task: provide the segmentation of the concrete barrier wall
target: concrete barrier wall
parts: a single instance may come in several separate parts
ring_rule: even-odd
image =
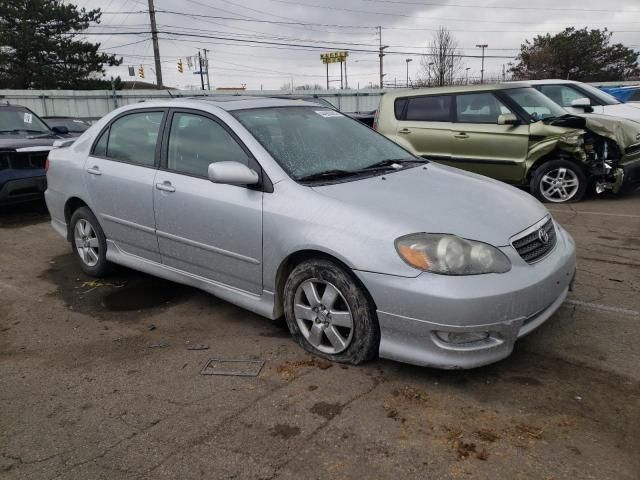
[[[41,116],[100,117],[120,106],[132,104],[147,100],[174,97],[192,97],[203,96],[203,91],[199,90],[188,91],[182,90],[169,92],[161,90],[117,90],[114,95],[112,91],[42,90],[0,90],[0,102],[7,101],[11,104],[22,105],[29,108]],[[369,111],[377,109],[383,91],[378,89],[365,90],[297,91],[293,95],[318,95],[332,104],[341,111],[348,113]],[[256,96],[285,96],[292,93],[284,91],[277,90],[275,91],[245,91],[240,94]],[[218,92],[210,91],[206,95],[238,95],[234,92]]]

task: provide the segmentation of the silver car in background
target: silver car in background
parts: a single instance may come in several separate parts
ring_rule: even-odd
[[[293,337],[309,352],[334,361],[357,364],[377,356],[419,365],[446,368],[472,368],[503,359],[511,353],[516,340],[545,322],[565,300],[575,274],[575,250],[572,238],[536,199],[503,183],[420,159],[363,125],[335,111],[307,102],[246,97],[154,101],[121,108],[102,118],[69,147],[50,152],[46,198],[54,229],[70,242],[84,272],[101,277],[115,263],[199,288],[272,320],[284,315]]]

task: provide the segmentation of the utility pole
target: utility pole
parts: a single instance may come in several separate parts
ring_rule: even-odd
[[[199,71],[201,82],[201,86],[202,90],[205,90],[204,79],[203,72],[202,70],[203,64],[200,50],[198,50],[198,57]]]
[[[406,87],[409,88],[409,63],[413,60],[410,58],[408,58],[404,61],[406,61]]]
[[[502,66],[502,81],[504,82],[506,78],[505,65],[504,63]]]
[[[345,55],[344,60],[344,70],[345,84],[345,88],[348,89],[349,87],[348,88],[347,70],[347,58]]]
[[[377,30],[379,41],[379,67],[380,87],[382,90],[383,86],[383,78],[385,74],[383,72],[383,64],[384,50],[388,47],[382,45],[382,27],[378,25]]]
[[[343,82],[343,64],[342,60],[338,63],[340,63],[340,70],[341,68],[340,75],[340,85],[341,91],[344,87]]]
[[[211,90],[210,85],[209,69],[208,68],[209,64],[208,61],[207,52],[210,50],[204,49],[203,48],[204,54],[204,63],[206,70],[205,69],[206,74],[207,86],[207,90]]]
[[[470,84],[469,83],[469,73],[470,67],[467,67],[465,68],[466,72],[466,85]]]
[[[163,87],[163,82],[162,77],[160,56],[158,38],[158,34],[155,16],[155,12],[153,0],[148,0],[148,4],[150,20],[155,64],[157,83],[158,87]]]
[[[482,49],[482,56],[481,71],[481,75],[480,84],[483,84],[484,76],[484,67],[485,49],[489,46],[486,44],[477,44],[476,47]]]

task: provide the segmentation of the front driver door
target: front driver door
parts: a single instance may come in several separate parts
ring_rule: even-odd
[[[163,164],[156,177],[154,195],[158,243],[163,263],[169,266],[212,281],[256,294],[262,294],[262,191],[242,186],[215,184],[208,180],[207,171],[210,163],[222,161],[238,161],[255,168],[255,162],[233,134],[216,118],[205,113],[186,110],[174,110],[168,122],[169,130],[163,150]]]
[[[525,172],[525,162],[528,154],[529,126],[525,124],[519,125],[498,125],[498,115],[514,113],[489,91],[484,93],[460,94],[456,96],[456,117],[452,129],[452,164],[460,168],[511,183],[521,183]]]

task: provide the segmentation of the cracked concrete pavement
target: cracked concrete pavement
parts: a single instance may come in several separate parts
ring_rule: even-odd
[[[537,331],[519,342],[513,355],[501,363],[471,371],[441,371],[378,360],[354,368],[311,359],[292,341],[282,323],[271,322],[204,293],[124,269],[99,282],[81,274],[67,244],[51,230],[41,204],[0,212],[0,476],[4,479],[316,479],[377,478],[576,479],[636,479],[640,477],[640,257],[640,191],[631,197],[590,199],[575,205],[550,206],[553,215],[577,240],[579,266],[576,290],[555,316]],[[259,359],[267,361],[258,377],[204,376],[199,372],[209,357]],[[209,350],[187,350],[192,344],[208,344]]]

